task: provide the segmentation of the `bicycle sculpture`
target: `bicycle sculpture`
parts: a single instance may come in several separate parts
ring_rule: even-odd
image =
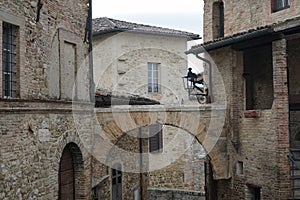
[[[196,74],[192,72],[192,68],[188,68],[189,71],[188,72],[186,76],[182,77],[183,79],[185,91],[186,89],[188,92],[189,97],[194,96],[197,98],[198,102],[202,104],[207,103],[208,89],[207,84],[204,82],[202,73]]]

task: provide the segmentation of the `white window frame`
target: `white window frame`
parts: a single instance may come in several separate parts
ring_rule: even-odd
[[[159,63],[156,63],[148,62],[147,68],[148,76],[148,93],[158,93],[160,92],[159,85]]]

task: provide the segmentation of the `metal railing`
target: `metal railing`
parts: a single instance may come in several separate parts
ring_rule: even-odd
[[[291,163],[291,170],[292,168],[291,172],[292,186],[292,200],[296,199],[295,198],[295,172],[296,168],[298,170],[300,170],[300,166],[296,163],[294,154],[292,150],[291,150],[289,155],[286,156],[289,158],[289,159]],[[299,152],[300,150],[300,149],[298,150]]]

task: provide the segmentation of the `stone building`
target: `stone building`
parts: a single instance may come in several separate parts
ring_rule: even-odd
[[[171,29],[129,22],[104,17],[102,18],[93,19],[93,25],[94,78],[97,88],[103,88],[117,94],[122,93],[128,93],[151,99],[157,100],[162,104],[186,104],[190,102],[182,85],[182,76],[186,75],[188,66],[187,54],[183,53],[187,50],[187,42],[200,39],[199,35],[187,32]]]
[[[116,104],[130,105],[129,100],[121,102],[120,96],[128,95],[151,99],[161,104],[147,109],[162,111],[170,107],[179,109],[184,104],[194,104],[198,105],[198,101],[190,101],[182,83],[182,78],[187,72],[187,57],[184,53],[187,49],[187,41],[201,38],[199,36],[191,33],[170,29],[106,18],[93,19],[94,78],[100,95],[104,96],[109,91],[111,103],[98,103],[102,105],[111,105],[111,108],[97,108],[97,115],[101,125],[105,131],[105,113],[112,113],[115,121],[117,117]],[[177,195],[179,199],[184,198],[196,199],[204,198],[205,182],[204,169],[205,153],[201,144],[186,130],[157,121],[153,120],[140,126],[135,126],[127,130],[122,128],[121,122],[112,123],[107,129],[114,135],[113,145],[106,154],[106,166],[95,157],[93,169],[94,194],[100,199],[140,199],[142,194],[142,199],[158,199],[163,198],[167,199],[171,195]],[[140,117],[141,124],[148,121],[146,114],[144,118]],[[137,106],[136,111],[143,113],[145,108]],[[126,124],[130,124],[132,116],[131,112],[127,119]],[[132,153],[140,156],[136,158],[131,158]],[[118,129],[123,130],[120,134]]]
[[[222,76],[227,98],[227,121],[228,127],[226,135],[227,141],[226,150],[228,154],[229,166],[229,176],[225,178],[214,177],[214,166],[207,176],[209,181],[208,188],[208,199],[290,199],[300,198],[298,173],[299,167],[300,101],[299,90],[300,70],[298,66],[300,55],[299,51],[300,21],[300,2],[295,0],[263,0],[249,1],[243,0],[239,1],[225,0],[205,0],[204,13],[204,44],[193,46],[187,53],[205,57],[210,66],[215,67],[211,74],[219,71]],[[213,84],[213,91],[219,88],[219,84]],[[212,95],[217,99],[217,92]]]
[[[88,45],[84,43],[85,30],[88,13],[88,0],[75,0],[67,1],[53,0],[33,1],[25,0],[23,1],[0,1],[0,56],[1,64],[0,83],[1,87],[0,94],[0,143],[1,147],[0,154],[0,199],[90,199],[91,191],[90,156],[81,138],[90,133],[90,127],[79,127],[85,130],[82,134],[77,131],[76,124],[72,115],[74,111],[84,111],[86,106],[92,105],[89,98],[89,74],[88,53]]]
[[[181,77],[186,69],[185,43],[189,34],[183,33],[152,34],[147,41],[145,32],[119,27],[115,31],[99,35],[100,51],[106,42],[105,49],[93,57],[105,66],[103,71],[95,71],[96,83],[114,92],[128,92],[159,101],[165,105],[116,106],[95,109],[89,98],[91,74],[88,59],[88,46],[84,42],[88,10],[87,1],[76,0],[68,1],[53,0],[33,1],[0,1],[0,58],[1,62],[0,135],[0,199],[89,199],[98,195],[98,199],[117,199],[121,193],[126,200],[141,196],[154,200],[160,198],[199,199],[204,185],[199,184],[200,165],[200,143],[208,154],[205,169],[207,184],[206,199],[299,199],[299,163],[300,135],[299,61],[300,2],[295,0],[258,0],[254,1],[238,0],[205,0],[204,15],[204,44],[194,46],[186,52],[204,60],[206,68],[210,73],[212,104],[200,106],[188,102],[180,84],[173,89],[158,86],[168,86],[165,72],[161,72],[162,81],[150,86],[134,72],[135,82],[127,78],[129,63],[133,63],[134,69],[139,69],[143,66],[153,69],[156,64],[177,68],[170,76]],[[152,60],[131,60],[132,56],[140,55],[137,49],[148,55],[153,52]],[[164,133],[162,137],[154,133],[155,146],[150,145],[151,132]],[[162,48],[157,44],[167,42],[173,45]],[[106,73],[113,74],[116,80],[110,82]],[[162,94],[147,94],[148,90],[164,92]],[[118,147],[128,152],[133,154],[119,154]],[[120,45],[122,41],[127,41],[132,36],[131,42]],[[139,153],[151,150],[155,151],[145,155]],[[113,21],[114,26],[124,22]],[[115,42],[111,39],[115,36],[119,37]],[[138,41],[139,36],[145,44]],[[163,58],[168,58],[166,65]],[[142,59],[147,57],[140,53]]]

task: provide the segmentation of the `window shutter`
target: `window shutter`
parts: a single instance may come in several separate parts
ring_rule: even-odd
[[[162,125],[159,124],[149,125],[149,136],[150,134],[149,143],[149,152],[156,152],[162,149],[163,145],[162,130]]]

